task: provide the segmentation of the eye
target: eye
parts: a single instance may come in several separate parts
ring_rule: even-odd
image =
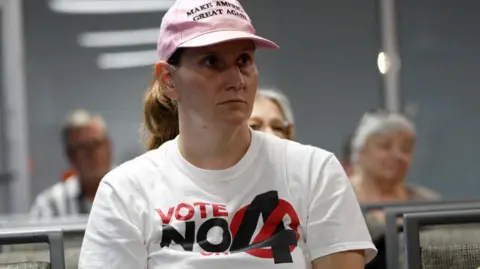
[[[273,126],[271,127],[275,132],[279,132],[282,133],[286,131],[286,128],[283,126]]]
[[[209,67],[215,67],[215,68],[219,66],[220,61],[218,57],[214,55],[209,55],[202,59],[201,63],[206,66]]]
[[[241,66],[246,66],[250,65],[252,61],[252,57],[251,55],[247,53],[242,53],[244,54],[241,54],[238,60],[238,64]]]
[[[410,154],[413,152],[413,146],[411,145],[402,145],[401,148],[401,150],[403,153]]]
[[[261,129],[261,125],[259,124],[253,123],[248,125],[250,125],[250,129],[251,128],[254,130],[260,130]]]
[[[289,135],[289,131],[288,126],[290,126],[286,123],[283,123],[277,122],[272,124],[271,123],[270,128],[278,135],[279,135],[283,137],[287,137]]]
[[[392,143],[391,143],[388,141],[381,141],[378,145],[380,149],[384,150],[388,150],[392,148]]]

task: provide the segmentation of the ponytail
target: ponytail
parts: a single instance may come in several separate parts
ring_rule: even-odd
[[[177,106],[172,100],[165,96],[163,89],[164,85],[163,86],[156,76],[146,94],[144,100],[144,125],[149,134],[145,144],[146,148],[149,150],[155,149],[159,147],[164,143],[175,138],[179,134],[179,130]]]
[[[179,128],[177,104],[165,95],[164,90],[165,85],[162,84],[157,75],[155,77],[150,87],[145,94],[144,103],[144,128],[149,134],[145,144],[146,148],[149,150],[155,149],[159,147],[164,143],[175,138],[179,133]],[[180,59],[184,51],[184,48],[178,48],[171,56],[167,62],[172,66],[178,66],[180,63]]]

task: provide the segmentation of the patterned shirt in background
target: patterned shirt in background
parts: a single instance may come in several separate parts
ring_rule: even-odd
[[[79,180],[77,176],[73,175],[68,179],[62,182],[60,182],[45,190],[40,193],[35,200],[31,209],[30,214],[32,218],[53,218],[60,217],[84,215],[89,213],[92,205],[92,201],[81,196],[81,188]]]

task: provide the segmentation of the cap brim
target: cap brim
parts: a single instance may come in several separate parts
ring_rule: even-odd
[[[258,47],[262,48],[271,49],[279,49],[279,46],[275,43],[271,41],[253,34],[241,31],[219,31],[211,32],[204,34],[185,42],[177,47],[202,47],[235,40],[249,39],[254,41]]]

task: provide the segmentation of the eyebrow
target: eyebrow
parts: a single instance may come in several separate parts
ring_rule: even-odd
[[[249,120],[254,121],[262,121],[264,120],[260,118],[262,117],[256,116],[251,116],[249,119]]]

